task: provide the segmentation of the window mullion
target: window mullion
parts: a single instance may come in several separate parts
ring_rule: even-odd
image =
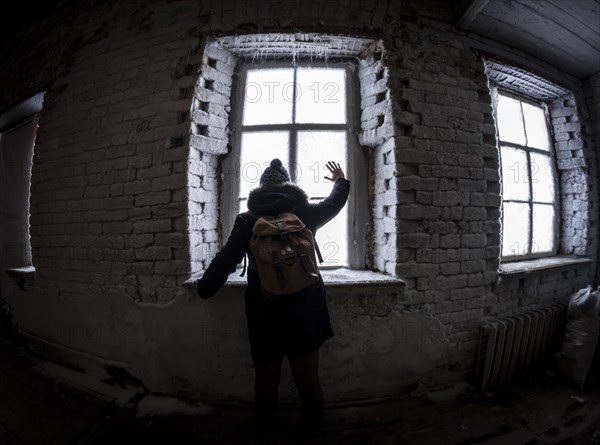
[[[294,66],[293,73],[293,90],[292,111],[292,124],[296,124],[296,115],[297,93],[297,68],[298,67]]]
[[[527,129],[524,114],[522,101],[519,99],[519,104],[521,119],[521,123],[523,128],[523,132],[525,139],[524,150],[526,154],[527,164],[527,174],[529,193],[529,218],[528,239],[526,255],[530,257],[532,253],[533,227],[533,198],[532,175],[531,162],[530,153],[528,145],[528,140]]]
[[[499,140],[499,144],[502,146],[526,150],[537,153],[542,154],[549,156],[551,156],[551,155],[548,150],[540,149],[535,147],[531,147],[524,145],[523,145],[516,143]]]
[[[527,174],[529,193],[529,219],[528,240],[528,244],[527,255],[532,255],[533,241],[533,198],[532,175],[530,153],[528,150],[525,150],[527,161]]]
[[[295,128],[299,130],[307,129],[308,130],[337,130],[346,131],[348,127],[346,124],[331,124],[309,123],[298,123],[294,124],[266,124],[256,125],[240,126],[241,130],[249,132],[252,131],[267,131],[288,130],[291,128]]]
[[[519,100],[519,105],[521,116],[521,120],[523,128],[523,133],[525,137],[525,144],[523,145],[527,146],[529,145],[528,142],[527,127],[526,126],[523,108],[522,102],[523,101]]]
[[[294,128],[290,130],[289,137],[289,164],[290,168],[289,171],[292,182],[296,182],[297,178],[297,167],[298,169],[297,160],[297,130]]]
[[[293,92],[292,115],[292,127],[290,131],[289,138],[289,160],[291,180],[296,183],[297,177],[297,172],[298,168],[297,161],[298,158],[297,153],[297,136],[296,121],[297,87],[297,68],[298,67],[294,66],[293,77]]]

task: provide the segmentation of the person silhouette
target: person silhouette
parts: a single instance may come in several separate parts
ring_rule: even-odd
[[[326,290],[320,273],[317,282],[298,292],[285,298],[273,300],[265,299],[261,290],[261,282],[249,244],[252,236],[252,230],[258,216],[267,215],[273,216],[286,212],[293,213],[314,233],[338,214],[348,199],[350,184],[339,164],[332,161],[325,163],[330,174],[324,178],[334,184],[330,196],[318,203],[309,203],[306,193],[290,180],[290,176],[279,159],[273,159],[261,176],[259,186],[250,192],[248,200],[248,212],[238,214],[228,240],[212,261],[197,284],[197,293],[204,299],[213,297],[247,254],[249,262],[245,302],[245,310],[248,326],[250,348],[255,370],[255,392],[256,422],[259,427],[268,429],[276,425],[278,390],[283,359],[286,355],[301,399],[306,425],[312,428],[321,426],[323,419],[323,394],[318,373],[318,359],[319,349],[325,341],[333,336],[326,299]]]

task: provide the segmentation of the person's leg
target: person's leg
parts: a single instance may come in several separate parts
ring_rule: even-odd
[[[274,426],[276,418],[277,408],[278,389],[281,372],[282,358],[271,361],[261,362],[254,361],[255,373],[255,392],[256,420],[257,424],[263,427],[267,427]]]
[[[323,394],[318,375],[318,349],[304,354],[290,354],[288,357],[293,377],[299,392],[306,420],[309,424],[317,426],[321,424],[323,420]]]

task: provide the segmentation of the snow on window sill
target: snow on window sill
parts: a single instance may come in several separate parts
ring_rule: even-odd
[[[342,268],[340,269],[331,269],[321,270],[321,275],[326,286],[330,287],[381,286],[396,286],[400,288],[405,288],[405,283],[401,279],[380,273],[366,270],[353,270]],[[241,277],[237,274],[231,274],[225,285],[227,287],[245,287],[247,282],[246,277]]]
[[[12,268],[8,268],[5,272],[12,278],[34,278],[36,273],[35,267],[31,266],[27,266],[26,267]]]
[[[26,267],[12,268],[8,268],[6,271],[7,275],[16,282],[17,286],[23,291],[26,291],[25,284],[25,279],[31,279],[35,278],[35,274],[36,270],[33,266],[24,266]]]
[[[366,270],[354,270],[343,268],[338,269],[330,269],[320,270],[325,284],[328,288],[361,288],[366,287],[370,288],[377,287],[383,287],[394,288],[399,291],[404,289],[406,283],[399,278],[377,272]],[[224,287],[231,288],[242,288],[247,286],[247,276],[239,277],[239,270],[230,275]],[[185,282],[184,285],[192,287],[201,276],[195,276]]]
[[[553,271],[591,263],[592,259],[572,256],[556,256],[552,257],[544,258],[539,259],[513,262],[501,264],[499,271],[499,276],[507,278],[516,278],[540,272]]]

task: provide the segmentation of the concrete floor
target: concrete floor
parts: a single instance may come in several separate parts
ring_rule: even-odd
[[[44,445],[67,444],[73,445],[144,444],[299,444],[303,443],[356,445],[360,444],[447,445],[485,444],[514,445],[552,444],[575,445],[600,444],[600,378],[591,375],[584,391],[575,390],[549,371],[527,382],[507,386],[493,393],[484,394],[473,389],[466,391],[455,400],[437,402],[411,397],[355,407],[328,406],[326,410],[326,427],[319,438],[307,438],[301,427],[299,409],[285,406],[281,411],[279,430],[274,434],[258,435],[253,429],[252,406],[212,405],[208,413],[201,415],[154,416],[136,417],[136,406],[143,395],[134,391],[127,395],[132,399],[123,401],[123,392],[103,391],[108,385],[85,389],[65,384],[37,371],[40,361],[31,362],[30,357],[0,343],[0,445]]]

